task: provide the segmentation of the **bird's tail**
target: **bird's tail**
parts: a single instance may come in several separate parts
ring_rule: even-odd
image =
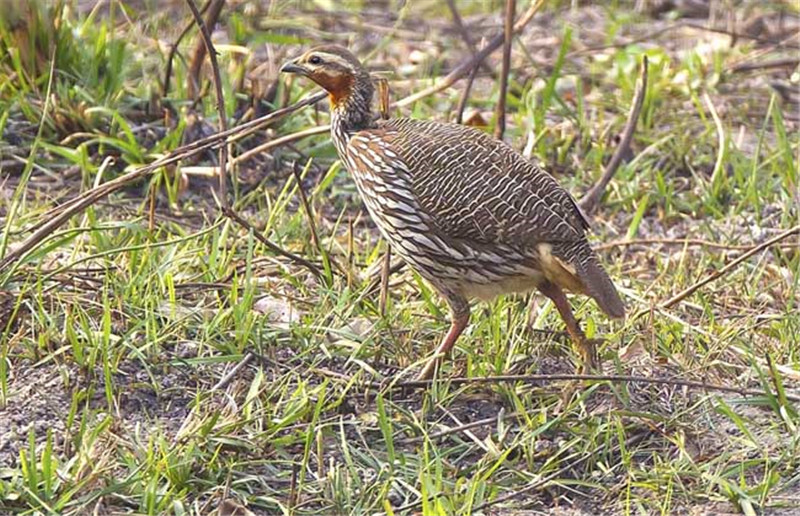
[[[599,262],[596,254],[587,241],[571,243],[562,255],[566,258],[574,268],[586,294],[592,297],[606,314],[614,318],[625,318],[625,307],[613,283]]]
[[[602,310],[611,317],[616,318],[625,318],[625,306],[618,293],[615,286],[605,271],[599,263],[598,259],[593,250],[589,249],[591,255],[577,264],[578,274],[588,293],[597,303]]]

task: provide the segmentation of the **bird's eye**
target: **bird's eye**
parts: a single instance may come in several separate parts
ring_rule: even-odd
[[[313,65],[317,65],[322,63],[322,59],[319,56],[315,55],[313,56],[311,56],[308,60],[309,63]]]

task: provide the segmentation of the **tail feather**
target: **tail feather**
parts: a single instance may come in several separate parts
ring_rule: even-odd
[[[578,263],[575,263],[578,270],[578,275],[586,288],[587,294],[591,296],[605,313],[614,318],[625,318],[625,306],[618,293],[615,286],[605,271],[599,263],[593,250],[589,249],[590,255],[586,257]]]
[[[585,239],[563,243],[554,250],[554,254],[569,263],[573,269],[581,288],[577,289],[592,297],[603,311],[611,317],[616,318],[625,318],[625,307],[613,283],[598,261],[597,255]]]

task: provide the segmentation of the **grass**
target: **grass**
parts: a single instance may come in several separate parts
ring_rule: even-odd
[[[636,319],[614,324],[582,297],[572,303],[589,334],[607,339],[600,350],[611,373],[694,379],[760,389],[763,395],[744,398],[666,386],[596,383],[456,385],[442,382],[426,390],[374,392],[365,383],[413,374],[447,328],[446,307],[416,274],[408,270],[392,275],[385,314],[373,285],[385,249],[326,136],[305,139],[240,164],[232,190],[234,208],[276,244],[319,265],[321,277],[271,252],[253,235],[219,215],[211,193],[215,184],[187,167],[214,165],[211,154],[158,172],[89,208],[0,274],[0,512],[15,514],[206,514],[230,501],[258,514],[469,514],[528,509],[553,513],[669,514],[690,511],[792,514],[800,505],[800,417],[786,393],[797,392],[800,377],[797,240],[771,248],[669,309],[647,311],[740,255],[737,246],[760,242],[798,223],[798,110],[769,87],[770,80],[798,84],[797,68],[733,72],[733,65],[792,54],[774,45],[678,25],[683,14],[658,19],[623,2],[603,7],[549,1],[514,45],[506,141],[545,165],[577,196],[598,178],[625,121],[642,53],[650,60],[650,80],[631,155],[612,182],[593,223],[596,243],[653,238],[674,239],[673,244],[633,243],[604,248],[602,258]],[[59,204],[215,129],[214,101],[187,99],[187,64],[194,41],[184,41],[167,98],[159,97],[167,50],[190,15],[181,2],[140,10],[121,2],[86,6],[13,3],[0,27],[0,216],[4,219],[0,255],[9,252]],[[469,56],[443,5],[409,3],[399,18],[373,14],[369,5],[349,2],[338,11],[300,2],[227,6],[214,41],[219,42],[227,112],[232,125],[300,98],[314,89],[308,83],[277,80],[268,66],[320,39],[351,45],[378,70],[391,70],[392,96],[402,99]],[[442,377],[571,372],[575,359],[555,310],[538,296],[509,296],[474,306],[472,319]],[[327,121],[324,109],[308,108],[237,144],[235,152]],[[420,118],[454,119],[462,82],[401,112]],[[476,37],[499,29],[501,5],[460,2],[458,7]],[[491,123],[498,82],[480,73],[468,106]],[[740,7],[733,14],[777,24],[777,12],[796,22],[799,12],[786,3]],[[214,388],[239,362],[252,357],[222,388]],[[689,245],[684,238],[714,242],[730,248]],[[157,201],[152,225],[149,220],[151,195]]]

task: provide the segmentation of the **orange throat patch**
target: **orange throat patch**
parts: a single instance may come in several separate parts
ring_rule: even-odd
[[[332,109],[337,107],[347,100],[352,92],[354,81],[353,77],[348,74],[335,74],[321,73],[314,76],[313,80],[328,91],[330,104]]]

